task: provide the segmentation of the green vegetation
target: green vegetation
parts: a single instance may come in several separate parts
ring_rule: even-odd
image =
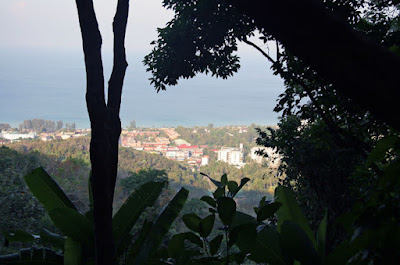
[[[193,145],[207,145],[209,149],[217,149],[222,146],[233,147],[239,147],[240,143],[243,143],[244,148],[248,150],[252,147],[256,146],[255,140],[258,135],[255,128],[261,127],[257,125],[253,124],[249,126],[237,127],[238,126],[215,127],[211,126],[205,127],[200,127],[188,128],[179,126],[175,129],[179,133],[181,138]]]
[[[10,255],[0,256],[0,263],[5,264],[33,264],[41,262],[48,264],[64,264],[69,265],[90,264],[94,263],[94,232],[92,199],[90,191],[90,208],[85,214],[80,213],[74,204],[58,185],[43,168],[39,167],[24,177],[25,181],[34,195],[42,204],[57,228],[62,232],[64,236],[49,233],[45,231],[35,237],[26,232],[16,231],[5,231],[6,242],[13,241],[32,241],[37,240],[42,244],[49,244],[61,249],[63,253],[63,260],[53,251],[41,248],[40,253],[48,252],[53,255],[31,256]],[[146,222],[140,235],[133,243],[130,231],[146,208],[154,205],[166,182],[148,182],[137,188],[120,208],[113,218],[113,233],[117,248],[117,257],[122,264],[143,264],[157,249],[172,223],[176,219],[188,196],[188,191],[182,188],[168,204],[154,222]]]

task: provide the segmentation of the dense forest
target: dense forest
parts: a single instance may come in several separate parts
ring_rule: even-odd
[[[37,232],[44,227],[56,231],[42,207],[29,191],[22,177],[35,168],[42,166],[55,180],[63,189],[80,211],[87,211],[89,206],[88,196],[88,182],[90,169],[89,156],[89,137],[73,138],[75,139],[49,141],[29,140],[9,144],[0,148],[0,172],[1,186],[0,199],[1,211],[6,218],[1,219],[0,231],[26,229],[31,232]],[[209,190],[213,190],[214,186],[209,180],[197,172],[193,172],[182,163],[169,160],[161,155],[148,153],[127,148],[120,148],[118,178],[114,203],[115,211],[120,207],[130,193],[143,184],[149,181],[169,180],[169,187],[161,198],[160,207],[170,198],[173,193],[181,187],[189,188],[191,203],[186,206],[193,209],[194,205],[199,209],[205,206],[198,200],[201,196],[209,194]],[[202,172],[217,177],[226,172],[233,179],[239,181],[244,177],[249,177],[251,180],[241,193],[241,199],[238,207],[244,211],[251,213],[251,208],[263,195],[272,196],[271,185],[276,185],[276,180],[266,168],[256,163],[247,164],[244,168],[238,169],[221,162],[212,162],[207,166],[202,168]],[[182,230],[182,224],[175,225],[175,229]],[[1,251],[11,252],[13,248]]]

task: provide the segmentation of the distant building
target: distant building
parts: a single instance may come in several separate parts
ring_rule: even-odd
[[[202,157],[201,160],[201,166],[205,166],[208,165],[209,161],[209,157],[210,156],[206,155]]]
[[[241,165],[243,164],[244,156],[243,146],[241,143],[241,148],[223,147],[222,146],[220,150],[218,150],[218,161],[222,161],[227,163],[231,165]]]
[[[37,134],[34,132],[30,132],[28,133],[23,133],[25,134],[19,133],[1,133],[0,136],[1,137],[8,140],[28,139],[32,139],[36,138]]]

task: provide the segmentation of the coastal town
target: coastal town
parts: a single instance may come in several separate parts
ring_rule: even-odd
[[[186,164],[194,171],[198,171],[200,167],[208,165],[211,159],[227,163],[237,168],[241,168],[245,166],[247,161],[254,161],[261,164],[268,160],[270,166],[276,168],[279,164],[280,158],[272,148],[260,147],[255,146],[246,150],[242,142],[237,146],[223,146],[203,144],[193,144],[184,140],[175,128],[126,128],[122,130],[120,138],[120,146],[163,156],[170,160],[182,162]],[[23,129],[17,130],[3,124],[0,135],[0,145],[25,140],[38,140],[43,141],[66,140],[73,138],[90,136],[91,129],[76,129],[75,125],[71,128],[60,130],[38,132],[31,129]],[[211,131],[206,127],[192,129],[191,134],[198,134],[200,129],[204,134]],[[235,128],[239,134],[247,132],[248,128],[244,126],[239,126]],[[260,156],[260,152],[267,154],[268,158]],[[229,136],[232,133],[227,132]]]

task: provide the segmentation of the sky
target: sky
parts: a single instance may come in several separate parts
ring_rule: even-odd
[[[0,48],[3,53],[9,50],[30,52],[43,51],[51,51],[55,54],[67,54],[71,52],[82,53],[82,45],[75,0],[0,0]],[[152,47],[149,43],[157,38],[157,28],[162,27],[173,17],[173,12],[162,7],[162,0],[133,0],[130,4],[126,38],[126,47],[129,64],[138,67],[142,67],[140,61],[132,64],[129,60],[130,57],[141,58],[150,52]],[[107,0],[94,0],[95,10],[103,41],[102,51],[104,61],[111,62],[112,48],[112,21],[114,16],[117,1]],[[239,56],[244,60],[255,65],[265,64],[265,69],[259,72],[254,68],[247,68],[243,67],[242,71],[248,71],[246,76],[265,75],[272,76],[269,66],[261,55],[252,48],[244,44],[239,44]],[[276,89],[280,91],[276,95],[283,92],[283,84],[278,84]],[[274,46],[270,45],[269,51],[274,54]],[[0,123],[5,114],[0,111]],[[276,115],[271,110],[265,115]],[[4,68],[8,62],[0,62]],[[211,85],[214,80],[206,83]],[[127,76],[131,69],[128,67]],[[275,102],[276,98],[270,100]]]

